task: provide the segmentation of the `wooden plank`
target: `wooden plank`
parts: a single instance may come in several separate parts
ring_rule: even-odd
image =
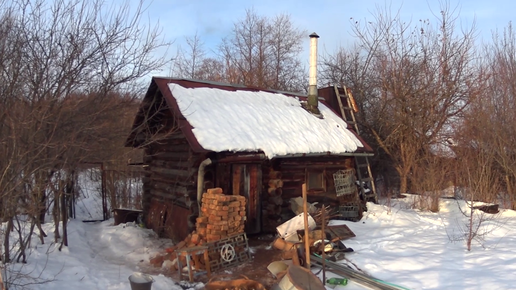
[[[190,177],[197,172],[196,169],[183,170],[173,169],[155,167],[151,167],[151,171],[158,174],[172,178],[173,181],[175,177]]]
[[[196,192],[196,189],[192,187],[179,186],[176,184],[168,184],[159,182],[155,182],[150,185],[150,189],[155,189],[160,190],[164,192],[173,192],[181,194],[183,196],[187,196],[191,194],[192,192]]]
[[[307,184],[303,183],[302,188],[303,205],[304,221],[304,234],[305,242],[304,240],[305,249],[306,261],[305,265],[309,270],[311,265],[310,262],[310,252],[308,240],[309,234],[308,220],[307,199],[307,192],[306,185]]]
[[[352,157],[348,156],[325,156],[323,157],[299,157],[287,158],[281,159],[281,163],[280,165],[282,169],[284,166],[293,165],[317,165],[336,164],[340,164],[350,158]]]
[[[259,202],[260,192],[258,189],[260,183],[260,179],[258,179],[259,175],[259,170],[258,166],[254,164],[249,164],[251,165],[247,165],[248,169],[249,187],[249,213],[248,217],[250,220],[249,225],[259,231]]]
[[[232,183],[231,178],[232,178],[231,173],[231,168],[230,164],[224,163],[217,163],[216,166],[216,170],[217,174],[216,175],[215,186],[218,187],[222,188],[224,193],[228,193],[230,192]]]
[[[291,170],[302,169],[306,168],[313,169],[318,169],[333,168],[337,169],[338,168],[344,168],[346,163],[343,161],[341,162],[335,163],[336,162],[328,163],[315,163],[297,164],[291,163],[293,164],[286,164],[282,165],[282,171]]]
[[[243,165],[239,164],[234,164],[232,167],[233,176],[232,177],[232,194],[235,195],[241,195],[241,186],[242,182],[241,181],[242,175]]]
[[[325,238],[323,234],[321,238],[322,242],[322,259],[323,259],[322,263],[323,279],[322,278],[323,285],[326,285],[326,274],[325,255]],[[322,219],[321,225],[321,229],[322,233],[326,233],[325,230],[326,222],[325,218],[326,212],[325,213],[326,207],[323,205],[321,209],[321,221]]]
[[[164,152],[158,152],[150,156],[154,159],[162,159],[169,160],[167,159],[177,160],[181,159],[186,160],[190,159],[192,156],[189,151],[173,152],[166,151]]]
[[[0,271],[0,290],[5,290],[3,278],[2,273],[3,268],[1,268]],[[9,250],[8,248],[7,250]]]
[[[179,160],[175,162],[171,161],[161,160],[154,160],[148,165],[152,168],[153,167],[159,167],[171,169],[181,169],[185,170],[188,169],[193,168],[193,160]]]
[[[191,178],[186,179],[184,178],[173,180],[169,178],[165,178],[156,174],[154,174],[149,178],[151,179],[151,183],[154,182],[160,182],[165,183],[179,185],[177,186],[195,187],[195,183],[196,177],[195,173]]]
[[[186,208],[188,208],[186,197],[185,197],[181,195],[177,195],[172,192],[162,192],[164,191],[154,189],[153,191],[151,188],[151,194],[153,198],[159,198],[164,201],[168,201],[172,203],[180,206]]]
[[[156,148],[153,148],[154,153],[161,152],[188,152],[190,151],[190,147],[189,144],[185,143],[186,144],[174,144],[158,145],[160,146],[153,145],[153,147],[156,146]]]
[[[294,181],[284,180],[283,185],[283,189],[294,189],[299,188],[304,181]]]

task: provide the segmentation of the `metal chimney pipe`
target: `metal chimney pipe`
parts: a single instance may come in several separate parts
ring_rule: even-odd
[[[318,106],[317,83],[317,43],[319,36],[315,32],[310,35],[310,52],[309,75],[309,80],[308,99],[307,104],[310,111],[315,114],[319,114]]]

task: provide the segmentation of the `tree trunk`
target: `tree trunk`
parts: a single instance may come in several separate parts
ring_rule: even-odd
[[[46,193],[46,187],[43,187],[40,192],[38,207],[37,207],[39,210],[39,219],[40,223],[44,223],[45,222],[46,208],[46,202],[47,198]]]
[[[505,175],[505,179],[507,190],[507,195],[510,197],[511,201],[511,207],[513,211],[516,207],[516,200],[514,195],[512,191],[512,186],[511,179],[509,175]]]
[[[27,263],[27,257],[26,250],[30,245],[30,243],[33,232],[36,223],[32,222],[31,225],[30,230],[24,239],[23,232],[23,227],[20,222],[17,216],[16,217],[17,224],[18,226],[17,231],[18,233],[19,253],[17,258],[16,259],[17,262],[20,262],[21,257],[22,258],[21,263]]]
[[[39,221],[38,217],[34,217],[34,221],[39,231],[39,235],[38,235],[42,244],[44,244],[44,237],[48,237],[42,228],[40,220]]]
[[[53,219],[54,217],[54,242],[57,244],[60,238],[59,227],[60,217],[59,200],[61,193],[60,195],[59,191],[56,191],[54,198]]]
[[[62,240],[62,246],[64,243],[64,246],[68,246],[67,235],[67,219],[68,221],[66,202],[66,195],[68,194],[61,194],[61,208],[62,224],[63,230],[62,228],[63,233]]]
[[[467,245],[467,250],[470,251],[471,251],[471,243],[474,236],[473,226],[474,228],[473,220],[473,216],[474,210],[472,204],[470,204],[470,212],[468,228]]]
[[[4,239],[4,256],[3,260],[4,264],[7,263],[9,263],[11,261],[10,256],[10,241],[9,237],[13,227],[13,220],[11,216],[8,221]]]
[[[407,193],[408,185],[408,176],[409,170],[407,170],[403,167],[397,167],[396,169],[399,175],[400,181],[400,189],[399,187],[400,193]]]

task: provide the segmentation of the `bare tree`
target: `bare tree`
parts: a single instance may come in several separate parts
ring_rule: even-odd
[[[197,33],[192,37],[186,37],[187,49],[179,48],[175,61],[174,72],[176,76],[194,79],[207,80],[240,84],[257,87],[290,91],[302,91],[306,85],[306,71],[299,57],[302,50],[302,41],[307,33],[294,26],[290,16],[286,14],[280,14],[271,18],[259,15],[253,10],[247,10],[245,18],[234,23],[232,33],[222,40],[220,44],[211,57]]]
[[[487,84],[485,97],[475,99],[474,107],[469,116],[468,128],[473,132],[472,139],[485,146],[485,150],[493,151],[493,157],[498,165],[499,173],[503,178],[504,184],[504,198],[510,200],[513,209],[516,209],[516,150],[514,146],[516,139],[516,130],[514,126],[516,119],[516,35],[510,23],[503,31],[502,35],[494,34],[492,45],[486,46],[486,51],[489,79]],[[478,122],[480,115],[482,122]]]
[[[494,202],[497,198],[497,193],[501,188],[501,181],[495,158],[493,158],[494,152],[476,144],[469,143],[470,146],[464,147],[458,150],[458,154],[461,161],[459,165],[461,174],[458,177],[458,182],[461,186],[461,193],[459,199],[465,202],[466,208],[461,208],[459,202],[459,207],[466,219],[464,220],[459,220],[459,234],[450,236],[451,240],[464,240],[468,251],[471,251],[473,240],[482,245],[485,239],[494,229],[488,226],[488,221],[498,217],[480,210],[474,204],[479,201]]]
[[[199,75],[201,72],[201,67],[204,62],[206,53],[204,49],[204,45],[197,33],[192,37],[185,37],[186,43],[188,47],[186,51],[179,47],[178,46],[178,50],[177,55],[174,62],[175,73],[180,76],[191,79],[200,79]]]
[[[399,176],[401,193],[408,190],[413,173],[418,166],[424,166],[428,159],[431,145],[447,140],[452,125],[468,105],[471,92],[482,85],[475,62],[475,27],[457,34],[455,28],[457,16],[448,6],[444,5],[435,26],[428,20],[422,20],[416,25],[402,21],[398,13],[393,15],[386,9],[378,9],[372,21],[367,22],[355,21],[352,26],[359,43],[353,51],[346,53],[341,49],[335,56],[326,57],[325,77],[335,81],[349,81],[356,94],[359,105],[366,113],[359,119],[373,142],[388,156]],[[344,66],[342,71],[331,65],[332,60],[340,61]]]
[[[156,56],[156,49],[168,44],[161,42],[159,28],[146,26],[141,20],[145,13],[143,1],[132,11],[128,3],[121,6],[108,6],[102,1],[60,0],[51,2],[15,0],[0,2],[0,186],[1,219],[9,225],[3,236],[3,263],[11,262],[13,256],[27,258],[26,250],[34,229],[39,228],[42,243],[45,234],[40,228],[50,204],[62,210],[55,217],[54,223],[63,221],[66,228],[67,196],[73,193],[67,190],[67,181],[82,161],[104,158],[107,145],[117,141],[122,146],[121,134],[118,120],[127,112],[127,106],[134,110],[134,99],[141,94],[141,78],[165,64],[164,59]],[[30,231],[26,232],[18,226],[18,214],[25,214],[29,216]],[[9,239],[11,228],[20,233],[17,242],[20,246],[12,249]],[[62,230],[60,238],[66,246],[66,229]]]
[[[293,91],[300,91],[305,80],[305,71],[299,59],[299,55],[302,50],[301,42],[306,32],[298,29],[292,23],[290,16],[282,14],[271,19],[259,16],[252,10],[247,10],[245,19],[235,23],[232,34],[227,38],[225,38],[219,48],[219,52],[226,67],[229,82],[259,87]]]

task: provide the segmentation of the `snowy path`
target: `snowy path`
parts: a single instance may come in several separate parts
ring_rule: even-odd
[[[128,278],[134,272],[142,271],[152,254],[165,248],[169,240],[156,238],[151,230],[122,225],[112,227],[112,220],[99,223],[85,223],[73,219],[69,224],[69,247],[63,247],[62,251],[58,251],[58,245],[52,244],[53,230],[50,224],[46,224],[44,228],[50,236],[45,239],[46,245],[38,245],[29,258],[29,264],[22,269],[33,277],[40,275],[40,281],[51,281],[46,283],[31,285],[28,289],[121,289],[130,289]],[[172,280],[162,275],[155,275],[152,289],[182,289]]]

